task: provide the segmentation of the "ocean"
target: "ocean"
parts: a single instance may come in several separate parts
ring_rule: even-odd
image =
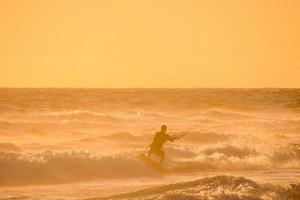
[[[102,199],[200,199],[233,199],[261,200],[278,199],[300,199],[300,89],[74,89],[50,89],[0,88],[0,200],[9,199],[47,200]],[[169,173],[159,173],[150,168],[137,158],[137,155],[146,153],[151,140],[162,124],[168,125],[167,134],[174,135],[186,132],[185,136],[179,140],[165,143],[164,149],[166,156],[165,166]],[[158,159],[153,155],[153,161]]]

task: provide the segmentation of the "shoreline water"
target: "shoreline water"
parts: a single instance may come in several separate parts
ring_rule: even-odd
[[[212,179],[216,177],[226,177],[229,179],[235,178],[236,179],[245,179],[253,183],[260,185],[267,185],[269,184],[275,187],[287,188],[294,184],[299,184],[300,178],[300,169],[292,171],[292,174],[289,170],[283,171],[278,170],[276,171],[264,171],[248,173],[247,172],[217,173],[216,172],[192,174],[169,176],[158,178],[151,177],[147,178],[135,178],[127,179],[103,180],[73,183],[67,184],[30,186],[8,187],[0,187],[0,191],[1,199],[9,199],[10,197],[21,198],[14,194],[20,193],[27,197],[23,199],[33,199],[37,200],[42,199],[53,200],[58,198],[67,200],[76,199],[116,199],[114,198],[107,198],[112,196],[119,197],[126,196],[130,197],[138,191],[140,192],[140,198],[149,194],[143,194],[143,191],[153,190],[153,188],[165,187],[165,191],[168,192],[174,190],[171,186],[168,190],[168,186],[176,184],[186,184],[195,181],[200,181],[203,179]],[[193,190],[196,185],[191,185],[185,188],[188,189]]]

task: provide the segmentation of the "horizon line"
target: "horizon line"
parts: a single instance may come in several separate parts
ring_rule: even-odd
[[[120,89],[300,89],[300,87],[1,87],[0,85],[0,89],[117,89],[115,90]]]

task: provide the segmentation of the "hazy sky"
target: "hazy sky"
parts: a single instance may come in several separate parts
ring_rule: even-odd
[[[118,0],[0,0],[0,87],[300,87],[300,0],[197,0],[156,0]]]

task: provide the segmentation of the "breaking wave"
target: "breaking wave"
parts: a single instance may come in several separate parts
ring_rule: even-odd
[[[0,185],[12,185],[35,184],[44,184],[63,183],[97,179],[102,178],[123,178],[145,176],[153,174],[151,170],[135,159],[127,155],[109,155],[111,156],[95,154],[82,151],[66,151],[62,152],[44,151],[45,152],[29,153],[0,152]]]
[[[205,199],[214,200],[260,200],[283,199],[296,200],[300,198],[300,184],[290,184],[289,186],[285,186],[266,184],[259,184],[249,179],[243,177],[223,176],[216,176],[214,177],[208,177],[188,182],[182,182],[149,188],[133,192],[126,193],[100,198],[93,198],[93,200],[116,199],[124,199],[131,200],[129,199],[152,200],[156,199],[163,200],[207,200]]]
[[[131,151],[124,153],[104,154],[100,154],[84,151],[52,151],[30,152],[8,152],[4,151],[0,153],[0,185],[46,184],[53,183],[61,183],[101,179],[159,176],[163,175],[151,170],[142,162],[136,159],[136,155],[145,151]],[[258,170],[290,168],[298,168],[300,165],[300,146],[292,144],[278,147],[269,152],[259,152],[245,147],[241,148],[234,146],[212,147],[201,149],[195,149],[180,147],[166,148],[166,154],[173,159],[166,160],[169,173],[175,174],[180,173],[200,172],[207,171]]]

